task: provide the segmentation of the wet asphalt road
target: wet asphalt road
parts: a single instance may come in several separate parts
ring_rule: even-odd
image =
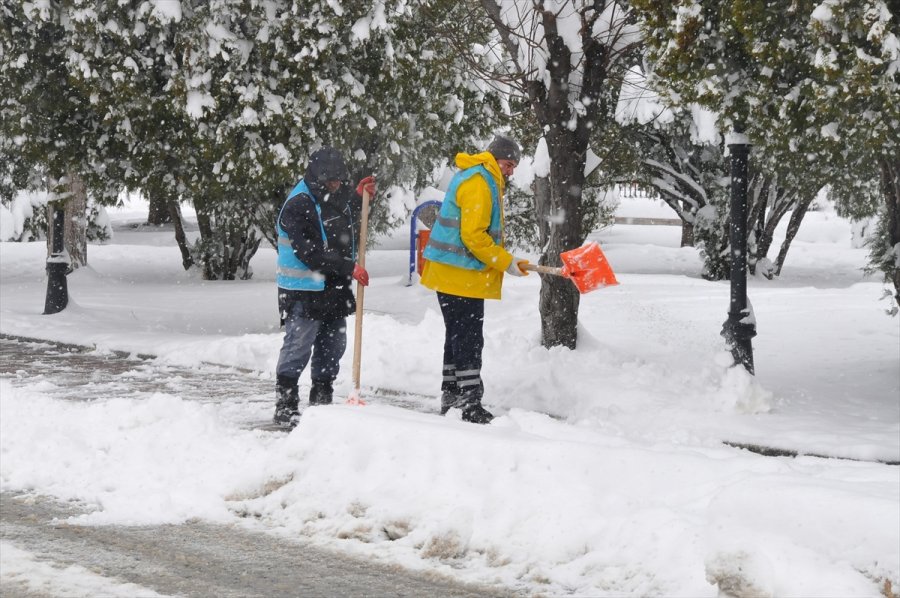
[[[274,404],[274,384],[272,380],[232,368],[210,365],[194,368],[164,364],[153,361],[147,356],[130,356],[119,353],[101,353],[82,347],[16,338],[0,335],[0,378],[8,378],[15,385],[17,380],[50,381],[56,387],[42,391],[61,398],[80,400],[101,399],[118,397],[138,398],[158,392],[176,394],[187,400],[219,402],[228,397],[240,396],[247,397],[266,395],[265,400]]]
[[[104,577],[142,586],[163,595],[193,597],[378,596],[418,597],[429,596],[466,597],[503,596],[503,592],[463,585],[442,578],[409,572],[397,567],[375,564],[299,543],[284,541],[262,533],[254,533],[237,527],[191,522],[181,525],[124,527],[118,526],[78,526],[64,523],[64,518],[81,512],[78,506],[55,502],[50,499],[3,493],[0,497],[0,539],[59,568],[78,565]],[[0,593],[4,598],[48,596],[19,583],[5,580],[0,586]]]
[[[367,596],[439,596],[443,597],[512,596],[513,592],[462,584],[441,576],[411,572],[398,567],[378,564],[240,527],[197,522],[159,526],[80,526],[63,523],[67,517],[83,512],[84,506],[18,493],[4,492],[0,494],[0,541],[35,555],[36,559],[60,569],[77,564],[96,574],[124,583],[133,583],[163,595],[196,597]],[[182,368],[114,354],[99,354],[75,347],[0,337],[0,376],[15,385],[47,380],[55,385],[48,392],[56,396],[76,400],[141,396],[156,392],[175,392],[186,400],[219,401],[236,395],[271,404],[271,380],[222,367]],[[40,598],[55,595],[1,575],[0,597]]]

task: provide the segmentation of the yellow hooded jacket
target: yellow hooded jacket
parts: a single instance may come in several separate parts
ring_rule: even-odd
[[[473,176],[458,186],[456,200],[461,212],[460,236],[464,245],[477,259],[488,266],[485,270],[471,270],[425,259],[420,283],[428,288],[440,292],[469,298],[500,299],[504,273],[513,261],[513,256],[500,245],[496,244],[488,232],[492,214],[492,203],[490,189],[487,182],[480,176]],[[501,226],[503,222],[502,201],[506,184],[495,159],[489,151],[473,155],[460,153],[456,157],[456,166],[462,170],[481,164],[494,178],[500,193]]]

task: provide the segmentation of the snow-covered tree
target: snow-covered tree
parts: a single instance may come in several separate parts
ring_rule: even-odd
[[[799,189],[797,208],[800,214],[816,189],[829,184],[847,212],[864,213],[873,206],[873,191],[880,192],[886,213],[897,208],[891,191],[896,188],[900,127],[900,104],[896,101],[900,60],[897,16],[883,0],[852,2],[837,0],[780,0],[775,2],[692,0],[677,2],[634,0],[643,20],[652,49],[649,59],[661,88],[668,88],[671,101],[680,103],[701,102],[719,113],[721,129],[743,129],[755,147],[753,157],[762,171],[779,174],[779,185]],[[900,238],[900,229],[887,238],[875,261],[885,268],[886,276],[897,278],[894,245]]]
[[[193,132],[189,119],[175,102],[174,85],[182,65],[178,49],[192,33],[181,27],[182,10],[189,3],[123,3],[112,0],[72,0],[65,4],[68,26],[65,42],[70,77],[90,97],[91,107],[114,132],[117,152],[110,152],[104,168],[118,190],[129,189],[139,191],[150,200],[150,223],[173,220],[184,267],[190,267],[192,259],[180,218],[180,203],[189,174],[199,161],[192,143]],[[93,143],[106,144],[108,139],[96,138]],[[161,218],[160,211],[168,212],[169,218]]]
[[[340,4],[329,2],[241,2],[220,0],[195,11],[193,29],[209,33],[197,37],[186,62],[185,93],[199,125],[199,144],[208,151],[204,163],[210,166],[191,186],[195,208],[222,222],[236,214],[249,215],[252,226],[241,239],[263,236],[274,244],[273,219],[288,190],[302,174],[307,156],[326,143],[345,151],[354,182],[366,174],[376,174],[384,191],[392,184],[416,185],[447,157],[450,144],[484,132],[476,126],[489,121],[491,103],[484,91],[472,85],[422,28],[422,15],[405,1]],[[376,233],[399,221],[407,213],[392,211],[390,202],[378,201],[373,206],[372,220]],[[224,254],[229,244],[216,241],[206,254]]]
[[[729,226],[730,174],[722,136],[714,125],[715,115],[695,104],[683,109],[668,108],[658,103],[657,95],[643,87],[644,83],[642,78],[632,80],[621,92],[630,99],[621,101],[618,118],[626,122],[633,122],[640,139],[641,164],[637,178],[655,191],[675,212],[683,222],[682,245],[697,245],[704,260],[703,277],[714,280],[727,279],[730,273]],[[768,277],[780,274],[791,242],[807,209],[816,195],[818,188],[801,174],[780,166],[757,161],[751,167],[748,200],[748,263],[751,273],[758,272]],[[787,213],[791,213],[787,236],[774,263],[767,257],[776,228]]]
[[[813,7],[805,33],[809,35],[815,78],[811,100],[825,145],[825,159],[836,166],[829,182],[833,196],[845,212],[867,215],[872,205],[878,205],[880,220],[876,237],[871,247],[871,267],[881,271],[894,288],[894,305],[891,311],[896,314],[900,305],[900,100],[900,10],[896,1],[868,0],[853,2],[826,0]]]
[[[511,93],[514,112],[521,106],[530,113],[521,119],[532,119],[540,133],[547,158],[540,173],[545,181],[536,181],[539,192],[536,196],[536,210],[547,232],[540,263],[560,265],[559,254],[581,245],[590,231],[584,228],[586,178],[589,173],[586,164],[592,140],[607,125],[614,124],[615,92],[630,61],[629,54],[641,42],[627,6],[611,1],[561,0],[538,2],[531,0],[481,0],[480,4],[493,23],[497,33],[496,44],[479,47],[473,62],[481,66],[485,78],[502,86]],[[579,293],[569,281],[557,277],[543,276],[540,300],[543,346],[576,347]]]
[[[323,144],[332,144],[346,153],[355,179],[375,172],[384,191],[392,184],[421,185],[437,163],[445,161],[455,144],[465,145],[471,137],[483,137],[498,106],[487,91],[468,81],[454,60],[427,35],[422,13],[403,0],[352,3],[243,0],[121,3],[115,0],[72,0],[69,13],[77,25],[72,28],[70,64],[98,107],[129,145],[116,165],[124,182],[151,197],[163,199],[177,217],[178,202],[192,201],[197,213],[201,236],[189,252],[183,247],[184,265],[197,264],[206,278],[250,277],[249,261],[261,241],[274,242],[274,215],[287,193],[303,173],[307,156]],[[406,215],[393,201],[376,201],[372,217],[375,230],[383,230]],[[437,2],[428,17],[452,18],[455,2]]]
[[[713,123],[715,116],[698,106],[674,107],[665,105],[657,92],[648,87],[642,69],[636,65],[628,73],[620,91],[616,119],[627,127],[637,139],[639,158],[635,180],[654,190],[682,221],[682,245],[698,246],[704,261],[704,277],[717,280],[728,277],[728,232],[727,227],[728,169],[723,156],[723,140]]]
[[[69,67],[68,40],[72,24],[65,6],[57,3],[22,3],[3,3],[0,13],[4,26],[0,30],[0,153],[5,192],[10,193],[15,189],[40,189],[51,191],[50,204],[53,209],[63,206],[66,212],[65,246],[69,254],[71,267],[87,264],[87,229],[91,209],[88,204],[88,195],[97,201],[114,201],[118,190],[108,172],[109,156],[117,152],[115,131],[93,107],[91,94],[73,78]]]

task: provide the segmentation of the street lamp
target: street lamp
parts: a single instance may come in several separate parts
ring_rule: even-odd
[[[726,139],[731,155],[730,247],[731,251],[730,292],[730,308],[721,333],[730,347],[736,365],[741,363],[750,374],[755,374],[751,339],[756,335],[755,317],[747,297],[747,196],[749,141],[741,126],[736,125],[733,132]]]
[[[67,306],[68,298],[66,274],[69,266],[69,259],[64,247],[64,236],[65,214],[62,202],[56,202],[52,207],[52,220],[50,224],[51,246],[51,251],[46,264],[48,279],[44,311],[44,315],[59,313]]]

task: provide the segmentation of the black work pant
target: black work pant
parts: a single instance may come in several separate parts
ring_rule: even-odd
[[[456,395],[468,402],[480,401],[484,393],[484,389],[481,377],[482,355],[484,344],[483,328],[484,316],[484,300],[453,295],[437,292],[438,299],[445,325],[445,338],[443,356],[443,371],[442,392]]]

